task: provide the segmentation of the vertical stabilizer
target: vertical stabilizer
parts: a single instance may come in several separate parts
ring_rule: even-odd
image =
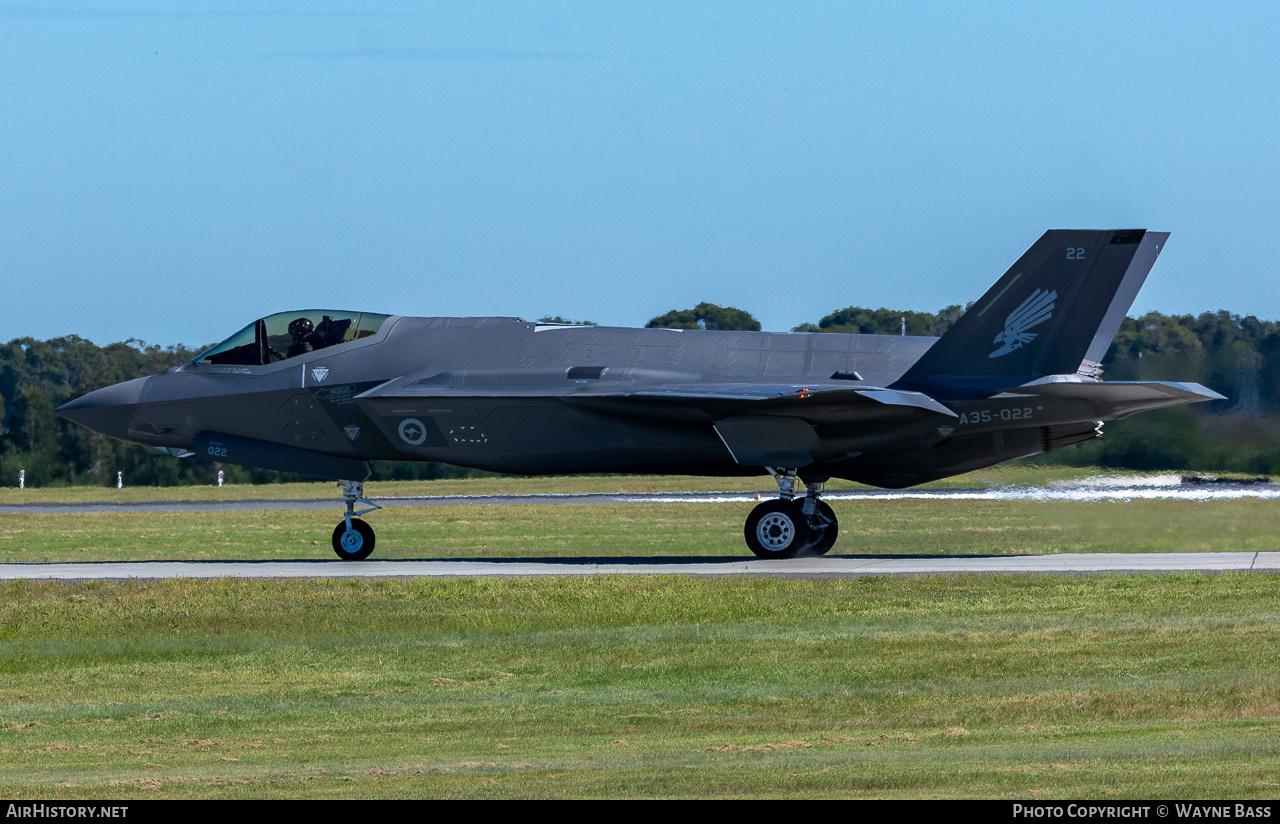
[[[894,385],[942,396],[958,397],[982,395],[1052,374],[1072,374],[1096,369],[1169,235],[1141,230],[1052,230],[1045,233]]]

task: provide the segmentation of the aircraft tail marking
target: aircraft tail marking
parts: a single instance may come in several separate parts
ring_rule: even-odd
[[[1038,335],[1024,331],[1051,319],[1057,296],[1056,291],[1047,291],[1038,288],[1006,319],[1004,330],[996,336],[993,342],[1002,345],[987,357],[994,358],[1006,355],[1032,341]]]

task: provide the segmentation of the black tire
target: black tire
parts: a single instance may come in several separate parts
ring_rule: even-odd
[[[817,512],[824,519],[822,528],[816,528],[813,522],[809,522],[809,537],[807,543],[801,549],[798,554],[803,555],[819,556],[824,555],[833,547],[838,537],[838,520],[834,512],[826,502],[819,500],[817,504]],[[803,505],[803,499],[796,499],[793,503],[800,509]]]
[[[754,508],[746,520],[744,535],[747,545],[755,555],[762,558],[777,559],[793,558],[809,540],[808,527],[799,509],[791,501],[773,500],[761,504]]]
[[[350,561],[363,560],[371,554],[375,547],[375,537],[373,529],[365,522],[357,518],[351,518],[352,531],[348,532],[345,520],[339,523],[333,532],[332,543],[335,552],[341,560]]]

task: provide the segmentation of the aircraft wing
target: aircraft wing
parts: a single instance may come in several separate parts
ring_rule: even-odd
[[[871,386],[850,387],[819,384],[801,385],[760,384],[742,383],[738,384],[691,384],[655,387],[626,393],[592,393],[593,397],[623,397],[637,400],[672,401],[695,403],[702,400],[725,401],[753,401],[781,403],[807,403],[818,407],[837,404],[863,406],[869,403],[890,407],[912,408],[951,417],[957,417],[955,412],[926,394]]]
[[[528,370],[486,370],[482,372],[442,373],[424,378],[405,377],[385,383],[360,395],[357,399],[365,402],[414,398],[545,398],[610,408],[616,411],[628,406],[652,410],[667,406],[700,409],[713,417],[750,412],[765,414],[803,414],[805,409],[822,410],[820,417],[828,421],[844,407],[853,418],[864,419],[870,411],[920,412],[956,418],[957,414],[925,393],[874,386],[824,382],[804,384],[680,382],[647,383],[630,374],[624,376],[633,380],[606,381],[595,378],[566,381],[564,369],[544,374]]]

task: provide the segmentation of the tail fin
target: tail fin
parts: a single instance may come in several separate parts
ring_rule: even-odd
[[[1053,374],[1091,373],[1097,367],[1169,235],[1145,230],[1048,230],[893,386],[927,392],[936,396],[967,397],[986,394]]]

